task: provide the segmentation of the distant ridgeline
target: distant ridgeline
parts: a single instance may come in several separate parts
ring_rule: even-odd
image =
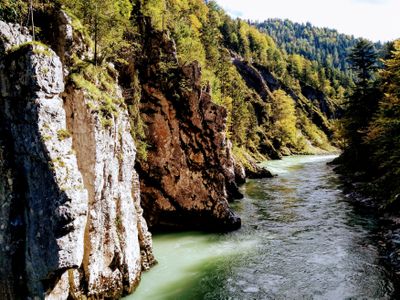
[[[336,29],[323,28],[317,27],[308,22],[305,24],[296,23],[289,20],[275,19],[269,19],[260,23],[257,22],[252,25],[271,36],[278,45],[290,55],[300,55],[312,61],[316,61],[321,66],[326,67],[328,71],[334,71],[328,76],[341,80],[346,80],[348,77],[354,79],[354,73],[352,72],[350,63],[347,58],[350,49],[353,48],[360,39],[356,38],[352,35],[340,34]],[[378,42],[374,44],[377,51],[384,51],[384,44]]]

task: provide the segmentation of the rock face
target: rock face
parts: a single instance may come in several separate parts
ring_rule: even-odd
[[[144,61],[141,70],[141,78],[143,86],[141,114],[146,124],[149,147],[147,161],[140,164],[139,171],[141,184],[142,200],[146,219],[153,228],[202,229],[220,231],[237,229],[240,225],[240,219],[229,209],[228,200],[240,196],[235,180],[235,171],[230,142],[226,139],[226,119],[227,113],[224,108],[213,103],[207,88],[201,88],[201,70],[197,62],[179,68],[173,42],[163,33],[151,31],[146,33]],[[160,67],[164,64],[168,65],[170,74],[160,74]]]
[[[87,281],[87,294],[91,296],[117,298],[126,292],[130,293],[137,284],[142,270],[147,268],[154,263],[151,246],[151,236],[148,232],[146,223],[143,218],[140,206],[140,198],[138,177],[134,168],[136,150],[132,139],[127,112],[120,109],[113,120],[113,126],[105,127],[96,113],[90,109],[88,103],[92,99],[82,91],[70,87],[66,92],[65,101],[68,123],[68,128],[73,138],[73,147],[76,152],[79,168],[82,172],[83,180],[89,192],[89,213],[87,218],[85,236],[85,247],[82,268],[74,272],[74,293],[79,296],[86,293],[81,287],[82,277]]]
[[[18,35],[21,28],[1,22],[0,27],[0,80],[1,87],[0,110],[0,291],[0,299],[14,299],[32,297],[51,299],[61,299],[85,297],[114,299],[132,291],[139,281],[141,272],[154,263],[150,236],[140,208],[139,183],[134,167],[136,149],[131,136],[127,112],[123,107],[119,107],[109,126],[104,127],[96,111],[92,111],[87,103],[89,99],[85,93],[70,86],[64,91],[63,66],[58,56],[50,49],[37,43],[20,44],[31,39],[26,35]]]

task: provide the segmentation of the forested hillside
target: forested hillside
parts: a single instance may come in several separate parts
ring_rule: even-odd
[[[380,200],[379,206],[383,208],[397,206],[399,205],[399,188],[398,184],[400,171],[399,160],[399,96],[400,82],[399,78],[400,50],[400,44],[399,39],[387,45],[388,52],[383,61],[383,67],[379,59],[379,55],[372,44],[362,39],[350,52],[349,59],[356,74],[356,86],[352,91],[345,107],[344,122],[344,135],[346,142],[344,152],[338,160],[341,164],[340,170],[354,181],[365,182],[364,191]]]
[[[143,3],[138,11],[151,18],[153,24],[160,30],[168,30],[176,43],[179,60],[179,64],[183,65],[193,60],[198,60],[203,68],[203,85],[208,86],[215,102],[225,106],[228,110],[229,127],[228,131],[237,156],[243,156],[247,152],[259,159],[263,157],[278,157],[283,153],[311,153],[320,151],[319,149],[332,150],[329,140],[333,135],[333,128],[331,120],[335,117],[338,105],[344,100],[345,88],[338,80],[330,80],[321,69],[310,61],[299,56],[294,61],[279,48],[270,36],[261,32],[246,22],[232,19],[213,0],[206,5],[200,0],[190,1],[150,1]]]
[[[343,106],[344,112],[344,127],[343,134],[345,151],[341,158],[343,165],[349,169],[351,174],[357,171],[355,180],[371,181],[367,188],[368,192],[380,198],[387,198],[380,204],[384,206],[398,199],[398,188],[396,183],[398,179],[397,152],[396,102],[397,96],[395,91],[398,86],[397,76],[398,52],[399,42],[382,44],[369,42],[363,39],[339,33],[335,30],[316,27],[309,23],[303,24],[295,23],[288,20],[270,19],[263,22],[253,24],[263,32],[268,33],[287,55],[289,62],[293,63],[304,58],[310,59],[312,68],[322,71],[332,82],[338,81],[348,86],[346,100]],[[381,193],[384,186],[385,193]]]
[[[257,299],[297,295],[301,298],[339,295],[341,290],[366,298],[377,295],[375,286],[393,288],[388,282],[359,280],[360,269],[373,267],[371,274],[381,274],[372,262],[377,261],[378,251],[364,242],[370,231],[356,226],[376,222],[362,221],[346,204],[347,199],[338,177],[326,162],[342,149],[338,170],[380,201],[380,207],[398,207],[400,171],[399,110],[400,88],[400,42],[387,43],[380,54],[381,45],[344,35],[332,30],[272,19],[259,24],[230,17],[214,0],[0,0],[0,299],[118,299],[135,291],[143,273],[157,263],[153,253],[152,234],[158,231],[187,231],[170,237],[179,239],[179,243],[169,249],[164,238],[153,240],[163,246],[167,256],[160,255],[156,284],[168,277],[178,282],[159,289],[163,298],[185,290],[182,279],[196,274],[186,288],[195,294],[198,289],[194,284],[206,284],[210,292],[203,293],[211,298],[223,289],[222,298]],[[193,231],[225,232],[199,240],[208,247],[190,250],[202,234]],[[294,154],[330,154],[320,157],[283,157]],[[367,246],[367,258],[359,253],[360,245],[354,238]],[[273,230],[276,243],[262,243]],[[322,248],[326,264],[314,259]],[[296,294],[293,289],[298,288],[311,290],[309,294]],[[352,278],[349,291],[340,278]],[[271,267],[282,273],[271,281]],[[180,269],[190,272],[188,276],[175,276]],[[227,233],[241,228],[243,219],[246,228],[233,234]],[[239,205],[230,206],[236,199],[244,199]],[[276,177],[264,167],[270,167],[278,173]],[[366,283],[372,291],[364,294]],[[353,293],[353,285],[363,293]],[[190,260],[197,266],[187,267]],[[266,257],[260,264],[260,253]],[[218,241],[218,248],[209,247]]]
[[[347,59],[348,51],[357,43],[358,39],[351,35],[340,34],[337,30],[326,28],[315,27],[310,23],[302,24],[293,22],[289,20],[274,19],[270,19],[263,22],[255,24],[260,30],[269,34],[277,43],[281,47],[289,54],[299,54],[311,60],[318,61],[320,64],[336,68],[342,71],[348,71],[350,68],[350,64]]]
[[[340,34],[337,30],[326,28],[322,28],[314,26],[310,23],[302,24],[293,22],[289,20],[273,19],[269,19],[265,21],[253,24],[260,30],[270,35],[279,46],[294,60],[298,54],[316,63],[320,69],[325,68],[325,74],[331,79],[338,80],[347,86],[352,85],[355,75],[351,67],[348,57],[350,49],[352,49],[360,39],[350,35]],[[375,48],[379,51],[384,51],[382,43],[374,43]]]
[[[259,160],[268,157],[278,157],[283,154],[298,153],[315,153],[325,149],[331,152],[334,133],[333,119],[337,116],[338,106],[343,100],[348,83],[348,77],[336,74],[335,68],[326,67],[298,55],[289,55],[275,43],[272,37],[260,31],[246,22],[230,18],[215,2],[211,1],[207,4],[203,0],[129,1],[105,1],[102,5],[96,6],[94,1],[58,1],[51,2],[41,1],[35,2],[35,13],[39,16],[45,14],[44,7],[64,6],[73,15],[83,23],[83,29],[95,41],[95,51],[92,63],[96,64],[98,69],[107,62],[120,62],[127,59],[130,52],[140,53],[144,47],[141,35],[141,26],[148,21],[154,29],[167,32],[176,45],[179,66],[198,60],[203,70],[203,84],[211,93],[214,102],[225,106],[228,111],[228,134],[234,146],[236,156],[244,162],[249,155]],[[2,15],[20,22],[25,21],[27,8],[24,1],[10,2],[2,9]],[[142,129],[136,135],[141,151],[145,157],[146,140]],[[169,74],[176,66],[165,63],[159,66],[161,74]],[[38,17],[37,21],[38,37],[46,30]],[[141,127],[142,122],[138,119],[137,124]],[[171,80],[165,77],[165,81]]]

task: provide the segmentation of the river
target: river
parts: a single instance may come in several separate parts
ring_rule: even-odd
[[[380,257],[374,232],[378,225],[373,217],[358,213],[345,199],[338,177],[327,163],[335,156],[294,156],[278,161],[272,161],[265,163],[268,168],[279,176],[271,179],[249,180],[243,187],[245,198],[233,204],[233,208],[242,218],[242,228],[235,232],[224,234],[210,234],[194,232],[164,234],[154,235],[154,251],[159,264],[144,274],[141,284],[133,295],[126,297],[126,300],[197,299],[391,299],[397,296],[390,271],[386,269]]]

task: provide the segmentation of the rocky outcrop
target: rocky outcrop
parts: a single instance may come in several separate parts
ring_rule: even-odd
[[[117,298],[132,291],[139,281],[141,272],[154,262],[151,246],[151,237],[143,218],[140,203],[138,177],[134,169],[135,147],[131,136],[127,112],[121,105],[115,108],[115,113],[105,127],[97,110],[93,110],[89,104],[90,96],[69,84],[64,92],[63,66],[58,56],[50,49],[38,43],[17,44],[30,40],[24,36],[18,37],[19,28],[2,22],[0,43],[3,51],[0,57],[1,90],[0,107],[0,208],[0,279],[1,299],[9,299],[33,297],[50,299],[85,298]]]
[[[270,96],[272,98],[273,96],[267,82],[272,82],[272,78],[268,78],[268,81],[265,81],[263,77],[257,69],[251,64],[240,59],[233,59],[233,63],[236,67],[248,86],[256,91],[265,102]]]
[[[299,84],[301,88],[301,93],[295,91],[280,80],[276,79],[274,76],[266,67],[256,63],[253,68],[257,70],[257,73],[263,80],[268,87],[270,91],[274,92],[275,90],[280,89],[284,90],[296,103],[297,107],[303,111],[308,115],[310,120],[327,134],[327,136],[331,136],[332,132],[328,120],[337,118],[337,114],[340,113],[338,105],[334,103],[334,101],[328,97],[322,92],[300,81]]]
[[[8,54],[3,61],[2,76],[2,116],[6,124],[7,135],[12,138],[13,159],[18,176],[17,180],[23,182],[24,214],[17,217],[14,222],[25,224],[25,267],[28,295],[43,295],[50,286],[57,285],[51,280],[58,277],[67,269],[80,266],[83,256],[83,237],[87,208],[87,192],[84,188],[82,178],[77,166],[76,158],[73,154],[71,139],[59,139],[57,134],[65,129],[65,113],[63,109],[63,102],[59,95],[64,89],[61,64],[54,52],[40,45],[26,44]]]
[[[23,44],[32,40],[32,39],[27,28],[21,26],[17,24],[10,25],[0,20],[0,55],[5,55],[5,52],[9,50],[14,46]]]
[[[15,181],[16,176],[10,163],[12,161],[10,158],[11,154],[6,147],[7,139],[6,133],[4,129],[4,123],[2,118],[0,118],[0,208],[0,299],[14,299],[17,295],[17,290],[21,288],[24,279],[23,264],[17,264],[17,258],[23,250],[24,238],[24,233],[20,217],[22,212],[18,210],[18,192],[17,181]],[[20,278],[22,280],[14,280]]]
[[[148,232],[146,223],[143,218],[140,206],[139,181],[134,168],[136,150],[132,139],[127,112],[119,108],[112,120],[112,126],[106,127],[89,103],[93,100],[89,94],[70,86],[65,92],[65,106],[68,122],[68,129],[71,133],[79,167],[82,173],[84,182],[89,192],[89,212],[86,223],[84,256],[82,266],[79,270],[74,273],[74,295],[87,294],[94,297],[104,297],[117,298],[123,294],[132,292],[139,280],[142,269],[146,269],[154,263],[151,246],[151,236]],[[87,282],[87,291],[83,290],[80,282],[84,278]]]
[[[231,146],[226,136],[226,109],[212,102],[209,92],[201,86],[201,70],[198,63],[194,62],[181,68],[178,65],[173,42],[164,33],[151,31],[146,33],[144,60],[140,69],[143,89],[142,94],[142,116],[147,126],[147,134],[149,146],[147,161],[140,163],[139,170],[141,184],[142,200],[146,218],[152,227],[159,228],[199,229],[221,231],[237,229],[240,225],[240,220],[229,208],[228,199],[242,196],[239,192],[236,184],[234,162],[231,152]],[[162,65],[168,65],[168,74],[162,74]]]
[[[303,95],[308,99],[314,103],[320,110],[320,111],[330,119],[335,118],[337,118],[336,114],[338,110],[336,106],[323,92],[312,87],[308,85],[302,84],[301,89]]]

